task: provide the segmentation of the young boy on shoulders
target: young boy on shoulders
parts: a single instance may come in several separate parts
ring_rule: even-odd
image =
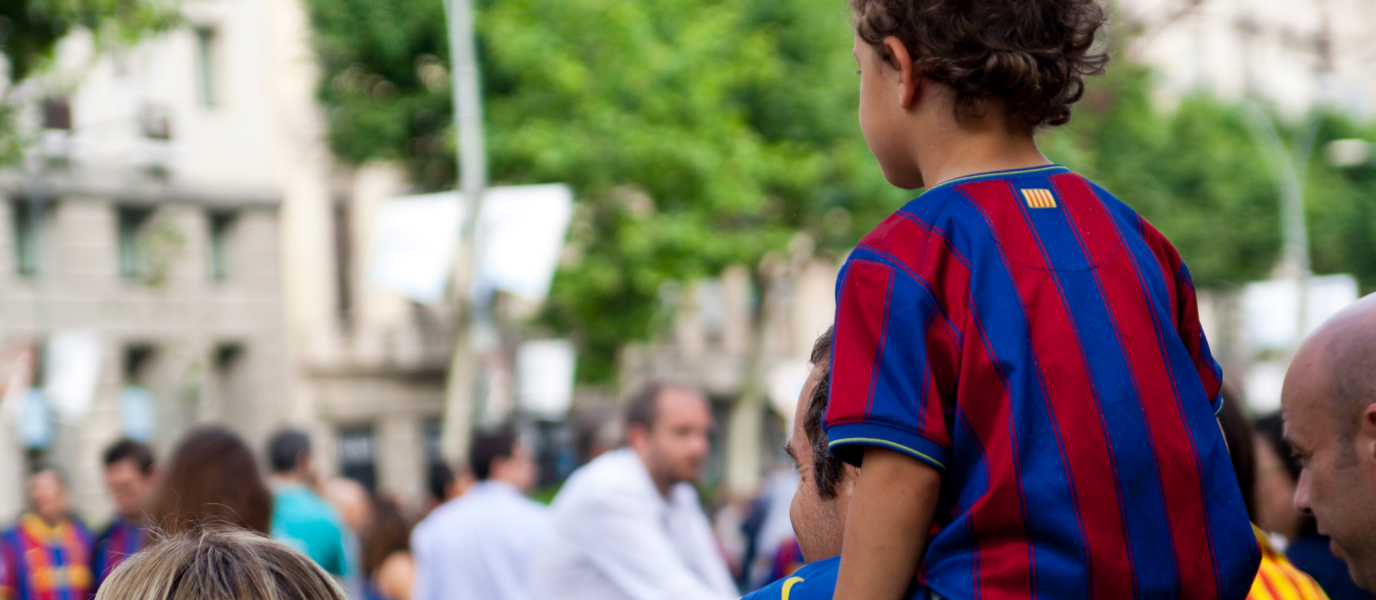
[[[1092,0],[851,0],[860,73],[860,122],[867,142],[892,185],[926,191],[867,234],[846,262],[838,281],[831,401],[825,419],[832,449],[846,461],[863,465],[848,514],[835,599],[890,600],[931,593],[942,598],[1244,598],[1260,558],[1215,415],[1220,406],[1220,372],[1199,326],[1194,286],[1176,250],[1156,229],[1108,192],[1042,156],[1033,138],[1037,129],[1066,123],[1089,75],[1098,74],[1108,57],[1092,46],[1106,12]]]

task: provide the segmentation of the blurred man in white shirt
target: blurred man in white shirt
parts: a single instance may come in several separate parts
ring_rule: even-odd
[[[626,448],[604,454],[573,474],[554,501],[555,533],[534,568],[534,594],[543,600],[724,600],[739,597],[691,483],[696,480],[707,457],[712,421],[710,406],[703,394],[680,385],[650,385],[628,403],[626,419]]]
[[[473,473],[479,480],[467,492],[435,509],[412,531],[411,546],[417,570],[412,600],[529,600],[535,598],[528,587],[533,559],[548,539],[552,526],[548,508],[524,497],[536,482],[538,471],[528,447],[509,428],[493,432],[477,433],[469,456]]]

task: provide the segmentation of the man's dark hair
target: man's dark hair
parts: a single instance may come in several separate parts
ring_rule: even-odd
[[[1060,125],[1069,121],[1072,106],[1084,93],[1084,76],[1101,74],[1109,56],[1104,51],[1091,51],[1096,33],[1106,21],[1106,11],[1093,0],[850,0],[857,35],[885,57],[883,40],[891,35],[900,39],[912,57],[915,74],[950,87],[954,92],[954,107],[958,119],[979,118],[993,105],[1005,109],[1013,124],[1031,128]]]
[[[446,465],[440,462],[430,463],[429,471],[427,477],[427,490],[431,497],[437,502],[445,502],[448,498],[448,492],[455,480],[455,476],[452,470]]]
[[[494,430],[477,432],[474,436],[471,446],[469,457],[474,476],[479,480],[487,480],[490,476],[493,461],[498,458],[510,459],[514,454],[518,442],[518,438],[514,430],[509,427],[503,427]]]
[[[810,396],[802,427],[810,443],[812,453],[815,485],[820,496],[825,499],[835,498],[843,473],[844,462],[829,450],[829,440],[823,426],[823,422],[829,399],[830,366],[833,344],[834,328],[830,328],[815,341],[810,360],[815,368],[820,368],[824,370]]]
[[[269,464],[273,473],[285,473],[294,470],[300,457],[310,454],[310,439],[304,432],[293,429],[285,429],[274,435],[268,444],[268,454]]]
[[[121,439],[107,448],[103,455],[103,466],[107,469],[122,461],[131,461],[142,475],[149,475],[152,471],[154,464],[154,458],[153,451],[148,445],[128,439]]]
[[[634,425],[642,426],[647,430],[651,430],[659,414],[659,397],[662,391],[669,387],[668,383],[655,381],[647,384],[640,388],[627,402],[625,412],[625,426],[627,430]]]
[[[44,460],[37,460],[30,464],[28,471],[28,476],[33,477],[46,472],[51,473],[56,477],[64,488],[69,488],[69,481],[65,472],[55,463]]]

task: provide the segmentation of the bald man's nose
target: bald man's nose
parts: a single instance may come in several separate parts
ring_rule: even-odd
[[[1297,483],[1293,500],[1297,510],[1306,515],[1312,515],[1312,509],[1310,505],[1309,489],[1309,482],[1310,476],[1308,468],[1301,470],[1298,482]]]

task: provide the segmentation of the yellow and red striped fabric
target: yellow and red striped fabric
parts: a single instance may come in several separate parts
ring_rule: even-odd
[[[1328,600],[1327,596],[1313,578],[1297,568],[1280,552],[1271,545],[1265,533],[1254,525],[1253,528],[1262,552],[1262,559],[1259,569],[1248,596],[1248,600]]]

